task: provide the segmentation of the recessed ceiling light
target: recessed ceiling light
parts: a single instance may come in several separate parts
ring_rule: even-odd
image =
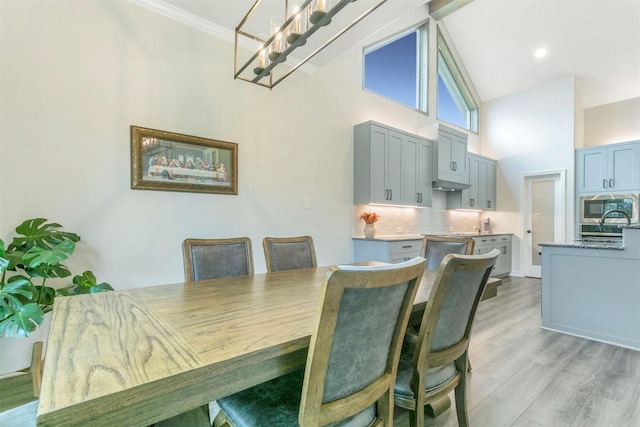
[[[535,50],[534,54],[536,58],[542,58],[546,56],[547,52],[548,51],[544,48],[539,48]]]

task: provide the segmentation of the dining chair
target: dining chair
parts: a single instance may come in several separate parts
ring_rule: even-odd
[[[421,254],[427,261],[427,269],[433,270],[437,270],[444,257],[449,254],[461,254],[472,255],[474,250],[475,240],[467,237],[448,237],[432,235],[425,235],[422,240]],[[414,311],[409,321],[409,333],[416,333],[420,326],[424,311]]]
[[[427,269],[437,270],[441,262],[445,256],[452,253],[457,254],[461,254],[472,255],[474,250],[475,242],[474,238],[464,237],[448,237],[429,235],[425,235],[422,241],[421,256],[427,259]]]
[[[313,240],[311,236],[300,236],[298,237],[286,237],[282,238],[266,237],[263,240],[263,245],[268,272],[274,272],[304,268],[317,267],[316,255]]]
[[[425,310],[418,336],[415,340],[412,335],[406,335],[400,359],[395,387],[395,405],[410,410],[410,427],[423,427],[425,422],[424,417],[424,406],[440,400],[455,388],[455,402],[459,426],[469,426],[466,401],[469,340],[476,309],[500,251],[495,249],[487,254],[479,255],[462,255],[452,254],[445,256],[437,271]]]
[[[321,426],[325,425],[358,427],[392,425],[393,415],[393,391],[399,355],[410,311],[427,262],[423,258],[417,257],[401,264],[378,266],[339,266],[331,268],[323,281],[314,329],[312,333],[305,367],[217,401],[221,410],[213,425],[251,426],[266,425],[271,427],[308,426]]]
[[[253,275],[253,260],[251,239],[244,237],[238,238],[216,239],[185,239],[182,246],[185,277],[185,281],[196,281],[216,278]]]

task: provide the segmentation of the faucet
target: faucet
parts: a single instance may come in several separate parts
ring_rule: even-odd
[[[598,230],[603,233],[603,229],[606,217],[613,213],[619,213],[623,215],[626,218],[628,226],[631,222],[631,221],[630,217],[627,212],[624,211],[619,209],[613,209],[604,213],[600,219],[598,225]]]

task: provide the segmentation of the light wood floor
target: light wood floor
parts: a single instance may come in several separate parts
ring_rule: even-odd
[[[477,311],[471,343],[470,356],[473,368],[468,397],[470,424],[474,427],[602,426],[607,427],[640,427],[640,352],[620,348],[540,329],[540,280],[525,278],[505,278],[496,297],[482,302]],[[436,419],[427,418],[427,426],[457,426],[457,419],[453,408]],[[19,421],[20,413],[5,413],[15,424],[0,416],[0,426],[14,425],[22,427],[36,423]],[[395,427],[409,427],[408,413],[396,408]],[[8,391],[5,383],[2,394]],[[34,413],[33,402],[30,409]]]
[[[499,288],[497,297],[482,302],[477,310],[470,348],[470,359],[473,367],[468,398],[470,424],[474,427],[600,426],[607,427],[640,427],[640,352],[617,347],[540,329],[540,280],[527,278],[506,278]],[[436,419],[427,418],[426,426],[458,426],[454,407]],[[408,413],[396,410],[394,426],[409,427]]]

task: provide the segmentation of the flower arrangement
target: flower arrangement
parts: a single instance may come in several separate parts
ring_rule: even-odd
[[[377,213],[373,212],[365,212],[360,215],[360,219],[364,220],[366,224],[373,224],[378,221],[380,217]]]

